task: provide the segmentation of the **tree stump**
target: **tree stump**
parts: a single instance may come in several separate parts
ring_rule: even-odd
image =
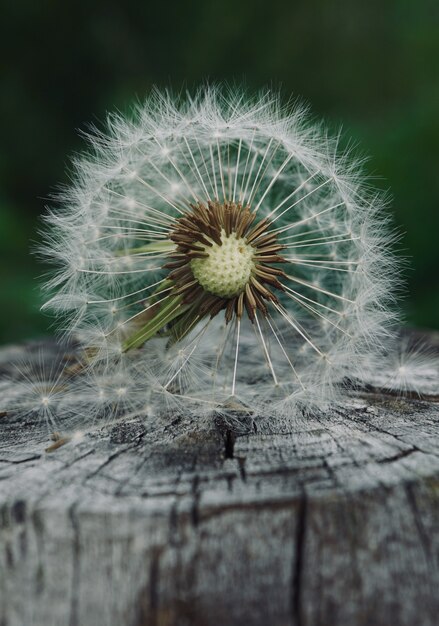
[[[147,420],[136,418],[59,447],[50,445],[46,424],[3,414],[0,420],[0,626],[231,626],[235,625],[288,626],[437,626],[439,616],[439,381],[436,390],[421,397],[400,397],[373,387],[347,396],[346,405],[319,416],[292,419],[288,432],[236,432],[212,424],[211,430],[201,430],[189,419],[164,420],[162,432],[148,432]],[[40,350],[43,360],[50,360],[54,346],[47,344],[5,348],[0,353],[0,369],[4,376],[24,355]],[[438,335],[428,335],[433,350],[439,347]]]

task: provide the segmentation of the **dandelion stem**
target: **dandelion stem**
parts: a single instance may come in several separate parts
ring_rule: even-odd
[[[182,305],[183,296],[177,295],[169,300],[151,320],[124,342],[123,347],[124,352],[139,347],[156,334],[167,324],[183,314],[189,307],[189,305]]]
[[[237,371],[238,355],[239,351],[240,331],[240,325],[241,323],[239,318],[237,321],[237,337],[236,344],[235,359],[234,364],[233,379],[231,395],[234,396],[235,394],[236,375]]]

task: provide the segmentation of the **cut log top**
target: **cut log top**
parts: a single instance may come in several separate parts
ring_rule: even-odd
[[[6,414],[0,418],[0,626],[10,626],[215,625],[382,625],[437,625],[439,616],[439,384],[421,397],[399,397],[375,387],[346,397],[346,403],[321,416],[293,418],[283,432],[236,433],[220,423],[201,428],[194,418],[163,417],[163,428],[150,430],[147,419],[136,417],[57,446],[50,440],[46,423]],[[0,366],[4,379],[21,358],[38,351],[40,358],[50,360],[54,349],[51,343],[2,349]],[[437,334],[427,338],[433,350],[439,346]]]

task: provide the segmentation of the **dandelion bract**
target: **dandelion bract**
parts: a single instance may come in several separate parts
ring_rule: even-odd
[[[397,277],[382,197],[361,182],[360,165],[348,154],[339,152],[337,137],[331,140],[322,126],[309,121],[303,106],[282,107],[276,94],[266,93],[251,97],[240,91],[205,87],[195,94],[177,97],[157,91],[127,119],[119,115],[109,115],[107,131],[92,133],[88,155],[76,161],[75,184],[61,195],[61,207],[48,213],[50,228],[44,252],[58,266],[47,287],[53,292],[47,305],[63,318],[63,328],[81,340],[92,376],[108,377],[113,369],[127,384],[118,383],[118,388],[137,389],[131,397],[145,404],[153,394],[177,405],[196,405],[211,410],[233,401],[257,413],[289,412],[299,403],[308,406],[321,405],[332,399],[353,367],[357,372],[385,337],[393,317],[389,307]]]

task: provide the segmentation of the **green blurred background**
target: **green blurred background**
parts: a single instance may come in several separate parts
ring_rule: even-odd
[[[206,79],[245,83],[251,89],[269,85],[280,88],[287,99],[292,93],[310,103],[315,116],[323,116],[333,128],[343,124],[344,131],[371,157],[367,166],[379,186],[392,191],[395,222],[403,234],[401,248],[412,266],[407,272],[408,292],[402,304],[410,324],[439,328],[439,4],[437,0],[225,0],[111,1],[2,0],[0,35],[1,100],[0,105],[0,277],[1,283],[0,342],[13,341],[50,332],[52,320],[39,312],[41,300],[37,283],[46,268],[28,253],[31,246],[38,241],[39,218],[48,197],[58,183],[67,183],[69,156],[85,146],[77,131],[104,119],[106,111],[118,108],[126,112],[134,99],[142,100],[152,86],[193,87]]]

